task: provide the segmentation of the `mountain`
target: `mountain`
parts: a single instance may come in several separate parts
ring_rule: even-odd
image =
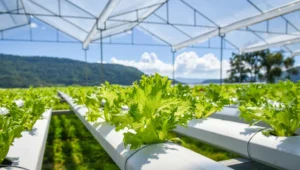
[[[192,85],[203,84],[208,84],[212,83],[214,84],[218,84],[220,83],[220,79],[204,79],[188,78],[176,78],[176,80],[186,84]],[[223,81],[224,83],[224,80]]]
[[[179,77],[175,79],[178,81],[186,84],[200,84],[205,80],[207,79],[203,79],[189,78],[183,78]]]
[[[211,84],[209,83],[215,84],[219,84],[220,83],[220,79],[208,79],[204,80],[201,84]],[[221,81],[224,82],[224,79]]]
[[[85,62],[68,59],[51,57],[40,57],[36,56],[32,57],[26,57],[14,55],[0,54],[0,88],[17,87],[42,86],[55,86],[78,85],[98,85],[104,81],[108,81],[113,84],[130,85],[135,81],[139,79],[144,73],[135,68],[121,65],[113,64],[103,64],[104,75],[104,79],[101,79],[101,69],[100,64],[96,63],[85,63]],[[87,82],[86,79],[86,69],[87,71]]]

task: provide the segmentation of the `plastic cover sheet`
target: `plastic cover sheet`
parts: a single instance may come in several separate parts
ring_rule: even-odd
[[[190,38],[186,33],[184,34],[176,27],[174,27],[170,25],[149,24],[145,23],[142,23],[138,25],[143,29],[146,30],[155,35],[160,39],[161,39],[171,45],[174,45],[183,41],[190,39]]]
[[[260,36],[263,40],[249,44],[248,45],[243,47],[245,49],[255,48],[259,50],[261,50],[267,48],[273,47],[277,47],[291,43],[292,40],[297,38],[298,39],[300,38],[300,34],[290,35],[292,34],[286,35],[288,34],[283,35],[271,34],[259,34],[258,32],[259,38]]]
[[[134,1],[130,0],[122,0],[117,6],[111,14],[108,19],[106,23],[106,30],[107,28],[108,30],[104,32],[108,32],[107,35],[114,35],[111,33],[109,33],[109,29],[110,29],[113,28],[112,32],[116,33],[119,32],[123,32],[131,29],[137,25],[150,15],[162,5],[166,0],[146,0],[148,1],[138,0]],[[100,37],[100,33],[98,32],[94,39],[99,39]],[[114,29],[113,27],[114,27],[117,26],[120,28]],[[122,28],[123,30],[120,29]]]
[[[21,26],[25,25],[29,23],[29,19],[24,15],[20,15],[16,14],[16,15],[6,13],[8,14],[0,14],[0,30],[5,30]],[[22,3],[18,0],[0,0],[0,12],[4,12],[17,13],[17,12],[21,13],[25,13]]]
[[[258,8],[264,12],[272,10],[278,8],[278,7],[286,5],[297,1],[298,0],[249,0],[254,4],[258,7]]]
[[[187,3],[193,7],[198,11],[220,26],[225,26],[243,19],[251,17],[260,14],[260,12],[256,9],[249,3],[245,0],[232,0],[228,1],[212,0],[182,0]]]
[[[299,52],[300,50],[300,43],[295,43],[297,44],[292,44],[286,45],[287,48],[293,52]]]
[[[21,0],[0,0],[0,12],[17,12],[18,8],[19,10],[23,8]]]
[[[280,17],[274,18],[254,25],[248,26],[251,30],[256,32],[256,35],[262,38],[261,40],[254,43],[249,44],[246,46],[241,47],[243,48],[256,48],[264,46],[265,47],[279,47],[283,44],[287,44],[292,39],[299,38],[300,11],[296,11],[291,13],[290,13]],[[283,6],[292,3],[297,2],[294,0],[251,0],[251,2],[255,4],[261,11],[267,11],[275,9],[273,8],[278,8],[278,6]]]
[[[239,48],[243,48],[249,45],[254,44],[260,42],[264,44],[266,44],[266,42],[262,41],[262,40],[259,36],[255,35],[255,33],[249,31],[243,30],[235,30],[237,31],[233,31],[227,34],[225,38],[233,44]]]
[[[116,34],[121,33],[128,31],[132,29],[139,24],[143,24],[139,22],[141,22],[148,17],[157,9],[162,5],[162,3],[166,1],[167,0],[154,0],[144,1],[140,0],[134,1],[122,0],[118,5],[112,14],[111,14],[106,23],[106,30],[102,32],[104,33],[102,35],[104,38],[108,36],[112,36]],[[100,32],[98,31],[96,35],[92,40],[96,40],[100,38]],[[126,6],[122,3],[124,3],[127,2]],[[136,4],[135,7],[131,5]]]
[[[111,17],[124,13],[131,11],[135,11],[139,9],[150,7],[154,5],[158,5],[165,2],[167,0],[121,0],[121,1],[114,10],[111,15]]]
[[[54,27],[76,39],[83,42],[85,38],[92,27],[96,21],[90,14],[84,11],[75,5],[70,3],[65,0],[60,0],[60,5],[58,3],[59,1],[45,0],[41,1],[37,0],[23,0],[24,5],[27,12],[35,14],[34,16],[40,20]]]
[[[223,27],[240,21],[250,17],[258,16],[261,14],[292,3],[297,2],[294,0],[248,0],[233,0],[229,1],[211,0],[183,0],[181,1],[191,8],[195,9],[200,18],[205,21],[205,25],[210,26],[206,23],[212,23],[212,25]],[[296,14],[292,16],[287,16],[293,14],[288,14],[285,18],[279,17],[250,26],[248,27],[251,29],[237,30],[226,33],[226,38],[235,45],[239,47],[239,48],[243,48],[249,45],[257,43],[266,44],[269,40],[265,41],[264,38],[268,39],[283,34],[292,34],[298,32],[292,24],[293,22],[298,23],[299,21]],[[192,35],[191,34],[192,38],[208,32],[205,30],[197,34]],[[187,32],[191,32],[185,29],[183,29]],[[243,39],[239,39],[242,35]],[[263,31],[266,34],[262,34]],[[188,12],[184,12],[183,15],[186,13]],[[197,22],[198,18],[195,19]]]
[[[70,3],[81,8],[85,11],[87,11],[94,16],[97,17],[101,14],[109,0],[66,0]]]

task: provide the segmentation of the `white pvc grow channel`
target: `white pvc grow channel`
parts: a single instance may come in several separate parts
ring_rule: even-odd
[[[84,118],[87,108],[74,104],[71,97],[63,93],[59,92],[60,96],[64,98],[66,102],[70,105],[72,109],[78,117],[111,157],[119,167],[121,169],[133,170],[137,170],[144,169],[142,170],[165,169],[174,169],[178,170],[195,169],[204,169],[208,170],[210,169],[226,170],[231,169],[221,164],[183,147],[176,144],[170,143],[165,143],[149,145],[143,147],[139,150],[131,150],[127,147],[124,146],[123,139],[123,131],[116,132],[114,127],[105,122],[93,123],[89,122]]]
[[[294,170],[298,170],[300,163],[300,136],[288,137],[280,137],[270,136],[268,137],[262,134],[261,130],[266,128],[258,126],[254,126],[250,127],[246,124],[211,118],[196,120],[191,120],[188,124],[188,128],[180,127],[174,130],[181,134],[198,139],[202,141],[234,152],[244,156],[277,168],[289,169]]]
[[[13,162],[11,166],[18,166],[27,169],[32,170],[36,170],[41,169],[44,153],[48,132],[49,127],[52,113],[52,109],[50,109],[43,113],[41,119],[37,120],[33,127],[34,128],[30,131],[26,131],[22,132],[22,137],[14,140],[13,144],[9,149],[9,151],[7,157],[9,159]],[[14,168],[13,168],[8,167],[4,169],[14,169]],[[16,168],[15,169],[19,169],[20,168]]]

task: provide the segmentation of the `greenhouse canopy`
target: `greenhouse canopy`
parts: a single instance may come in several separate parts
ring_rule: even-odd
[[[30,24],[31,17],[33,17],[82,42],[84,49],[92,42],[126,32],[136,28],[145,31],[171,47],[175,51],[201,43],[206,42],[215,37],[220,37],[233,47],[241,52],[251,52],[279,46],[283,50],[289,52],[294,56],[299,54],[300,48],[299,44],[300,36],[300,14],[300,0],[232,0],[228,1],[220,0],[117,0],[7,0],[0,0],[0,31],[3,31]]]

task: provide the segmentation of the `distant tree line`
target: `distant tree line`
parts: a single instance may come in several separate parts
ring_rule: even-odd
[[[283,71],[286,70],[286,74],[285,79],[290,79],[292,75],[298,75],[298,69],[294,68],[295,61],[293,57],[284,58],[282,52],[271,52],[268,50],[261,51],[255,52],[250,53],[240,54],[233,53],[230,59],[230,68],[228,71],[229,77],[224,81],[228,83],[245,82],[250,82],[265,81],[268,83],[273,83],[282,76]]]

